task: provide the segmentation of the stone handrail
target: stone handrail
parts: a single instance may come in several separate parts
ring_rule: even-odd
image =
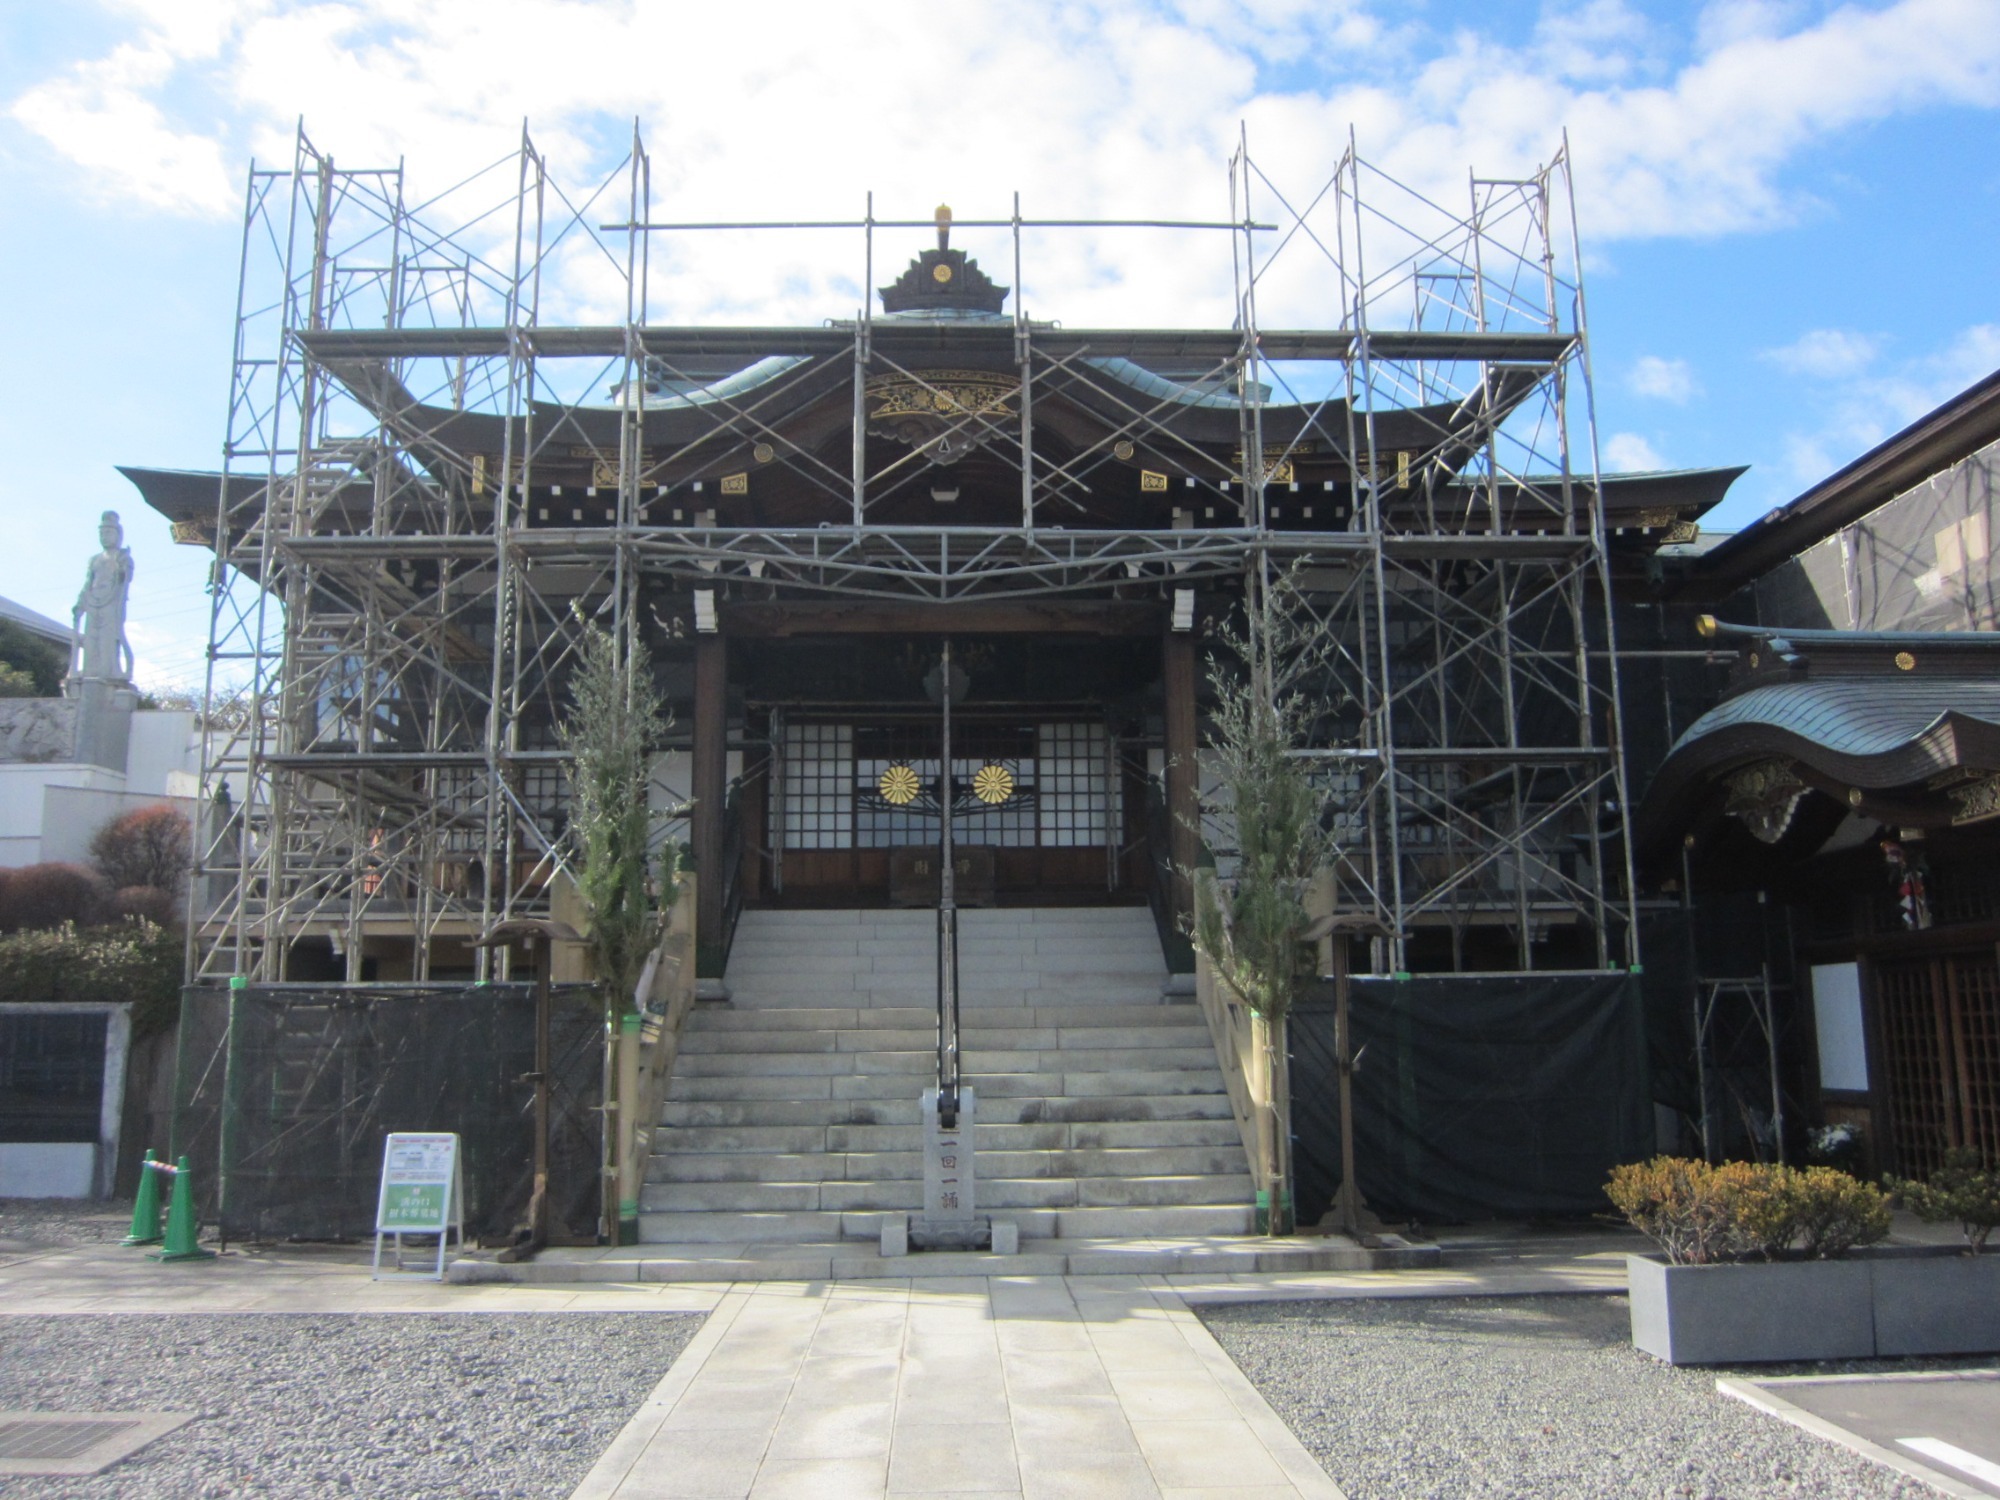
[[[1289,1229],[1291,1209],[1290,1168],[1290,1109],[1285,1024],[1258,1016],[1220,982],[1206,956],[1196,952],[1195,991],[1208,1025],[1257,1192],[1258,1227],[1262,1233],[1277,1225]],[[1197,871],[1198,879],[1213,880],[1213,871]]]
[[[635,994],[641,1008],[622,1017],[615,1056],[617,1094],[615,1174],[619,1244],[636,1243],[640,1196],[666,1089],[677,1053],[682,1025],[693,1004],[696,991],[695,931],[695,875],[684,875],[657,949],[650,955]]]

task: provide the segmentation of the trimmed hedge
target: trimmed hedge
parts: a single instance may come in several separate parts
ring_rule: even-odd
[[[47,1003],[90,1001],[131,1002],[134,1038],[156,1034],[171,1027],[178,1019],[183,968],[183,939],[179,932],[141,919],[113,925],[80,929],[67,924],[54,929],[0,934],[0,999],[16,1002]]]
[[[1734,1162],[1717,1165],[1663,1156],[1649,1162],[1624,1164],[1613,1170],[1605,1192],[1632,1224],[1660,1244],[1671,1264],[1684,1265],[1756,1258],[1830,1259],[1887,1237],[1891,1224],[1890,1208],[1881,1190],[1833,1168],[1817,1166],[1795,1169],[1783,1165]]]

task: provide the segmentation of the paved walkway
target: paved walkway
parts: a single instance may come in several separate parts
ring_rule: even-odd
[[[291,1247],[229,1254],[217,1262],[165,1267],[118,1246],[46,1251],[0,1245],[0,1314],[243,1312],[375,1313],[696,1310],[712,1316],[576,1492],[576,1500],[886,1496],[1147,1497],[1181,1500],[1339,1500],[1339,1492],[1192,1314],[1190,1302],[1255,1298],[1425,1296],[1623,1289],[1623,1244],[1598,1243],[1537,1257],[1422,1271],[1223,1276],[1026,1276],[747,1283],[451,1286],[420,1280],[369,1282],[364,1256]]]
[[[577,1491],[574,1500],[666,1500],[670,1497],[916,1497],[973,1494],[1032,1497],[1338,1500],[1338,1491],[1172,1290],[1131,1278],[982,1278],[908,1288],[857,1283],[815,1286],[764,1285],[728,1292],[696,1341]]]

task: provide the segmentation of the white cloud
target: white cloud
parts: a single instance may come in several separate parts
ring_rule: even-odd
[[[1751,39],[1779,36],[1798,19],[1803,9],[1798,0],[1716,0],[1702,8],[1696,21],[1696,48],[1705,54],[1733,43]]]
[[[1630,375],[1630,387],[1639,395],[1682,405],[1701,392],[1701,388],[1686,360],[1647,355],[1636,360]]]
[[[1879,351],[1879,341],[1867,335],[1843,329],[1819,329],[1807,332],[1791,344],[1766,351],[1763,357],[1793,373],[1829,380],[1847,378],[1859,373],[1874,361]]]
[[[1668,465],[1665,459],[1644,436],[1630,432],[1619,432],[1604,442],[1602,449],[1603,468],[1609,472],[1652,472],[1666,469]]]
[[[1989,0],[1906,0],[1821,14],[1750,0],[1711,5],[1674,35],[1617,0],[1557,8],[1515,47],[1472,28],[1427,32],[1362,0],[1181,0],[1165,14],[1139,0],[964,0],[943,24],[912,29],[899,13],[802,3],[703,8],[591,0],[119,0],[138,34],[107,57],[79,62],[19,95],[11,112],[101,193],[205,215],[229,212],[246,156],[287,159],[290,126],[299,115],[341,161],[408,159],[426,181],[443,182],[506,149],[524,116],[567,182],[609,167],[636,114],[655,148],[657,195],[706,209],[851,207],[865,184],[918,201],[1021,187],[1044,210],[1182,212],[1220,197],[1219,168],[1241,118],[1273,178],[1304,196],[1326,178],[1353,122],[1365,152],[1414,186],[1462,201],[1467,164],[1500,176],[1531,171],[1569,125],[1588,237],[1711,234],[1781,222],[1801,206],[1782,173],[1815,140],[1889,115],[1947,105],[2000,105],[2000,35]],[[1300,74],[1298,58],[1340,58],[1335,69]],[[1259,81],[1282,65],[1282,91]]]
[[[1903,425],[1915,420],[1974,382],[2000,370],[2000,324],[1978,324],[1960,331],[1946,347],[1907,363],[1885,379],[1871,383],[1869,389]]]
[[[1842,365],[1836,357],[1810,372],[1825,376],[1808,425],[1785,435],[1783,442],[1787,475],[1803,486],[1815,483],[2000,367],[2000,324],[1980,324],[1967,327],[1938,349],[1883,366],[1870,345],[1867,359]]]
[[[137,204],[146,208],[206,214],[226,213],[238,200],[221,136],[175,126],[152,93],[171,78],[177,59],[163,47],[128,44],[27,91],[11,104],[11,115],[83,171],[81,185],[94,197]]]

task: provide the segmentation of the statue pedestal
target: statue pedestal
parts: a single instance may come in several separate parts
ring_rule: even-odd
[[[122,773],[127,769],[132,716],[138,704],[138,694],[129,682],[88,678],[65,683],[65,694],[78,702],[75,757],[76,761]]]

